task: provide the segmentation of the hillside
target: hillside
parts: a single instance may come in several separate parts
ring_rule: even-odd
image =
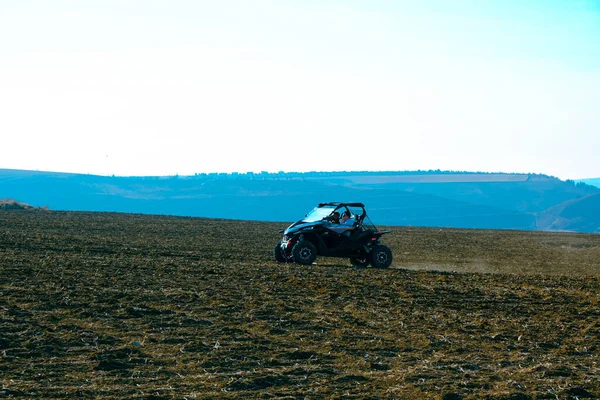
[[[391,172],[331,172],[259,174],[203,174],[181,177],[112,177],[27,171],[0,170],[0,197],[11,197],[38,207],[45,206],[54,210],[103,211],[272,221],[295,221],[318,203],[325,201],[359,201],[365,203],[372,218],[377,224],[466,228],[515,229],[537,229],[536,213],[567,201],[600,192],[599,188],[541,175],[465,173],[435,171]]]
[[[571,200],[557,205],[543,212],[538,215],[538,228],[545,230],[552,230],[575,231],[596,233],[600,233],[600,194],[594,194],[578,199]]]
[[[108,213],[0,211],[0,398],[191,399],[339,398],[360,399],[465,399],[596,398],[600,396],[597,359],[600,261],[600,235],[570,233],[394,227],[384,240],[394,251],[393,269],[353,269],[345,259],[317,259],[316,265],[275,264],[271,251],[285,223],[222,220]]]
[[[600,178],[594,178],[590,179],[586,179],[580,180],[577,182],[581,182],[590,185],[600,188]]]
[[[436,180],[403,181],[363,183],[365,186],[391,189],[406,192],[428,194],[468,203],[496,207],[520,213],[538,212],[568,200],[599,192],[598,188],[582,184],[577,184],[571,181],[563,182],[556,178],[540,175],[518,175],[478,174],[476,180],[468,175],[471,179],[444,180],[440,179]]]

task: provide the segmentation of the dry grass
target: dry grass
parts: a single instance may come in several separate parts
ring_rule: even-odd
[[[317,265],[306,267],[272,262],[271,251],[284,224],[118,214],[15,212],[0,212],[0,397],[29,398],[142,398],[147,399],[200,398],[463,398],[470,399],[581,398],[600,395],[600,369],[596,360],[600,330],[600,236],[562,233],[395,228],[385,241],[395,252],[394,268],[388,270],[356,269],[339,259],[319,259]]]

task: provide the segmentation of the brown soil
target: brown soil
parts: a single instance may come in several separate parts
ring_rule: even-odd
[[[271,252],[285,224],[120,214],[23,211],[0,211],[0,398],[141,398],[145,399],[198,398],[330,398],[519,399],[591,398],[600,396],[600,367],[596,357],[600,349],[600,235],[507,231],[395,228],[383,239],[394,251],[393,269],[353,269],[346,260],[319,258],[316,265],[276,264]]]

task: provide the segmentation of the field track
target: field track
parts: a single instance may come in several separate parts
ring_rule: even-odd
[[[383,241],[394,251],[393,269],[355,269],[344,259],[318,259],[316,265],[276,264],[272,258],[272,249],[286,223],[271,223],[123,214],[26,211],[1,211],[0,216],[0,398],[194,399],[224,398],[497,399],[600,398],[600,235],[558,233],[393,227]]]

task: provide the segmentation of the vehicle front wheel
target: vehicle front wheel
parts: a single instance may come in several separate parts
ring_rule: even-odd
[[[387,268],[391,265],[392,261],[392,253],[390,249],[386,246],[382,245],[378,245],[373,248],[369,254],[369,259],[372,266],[376,268]]]
[[[278,262],[282,263],[291,262],[290,258],[285,256],[284,252],[281,247],[281,241],[279,241],[274,248],[273,252],[275,260]]]
[[[366,267],[369,265],[369,261],[368,258],[360,258],[350,257],[349,260],[351,264],[352,265],[356,267]]]
[[[316,259],[317,255],[317,250],[315,246],[310,242],[301,240],[294,245],[292,249],[292,256],[294,261],[300,264],[305,265],[309,265],[313,263]]]

